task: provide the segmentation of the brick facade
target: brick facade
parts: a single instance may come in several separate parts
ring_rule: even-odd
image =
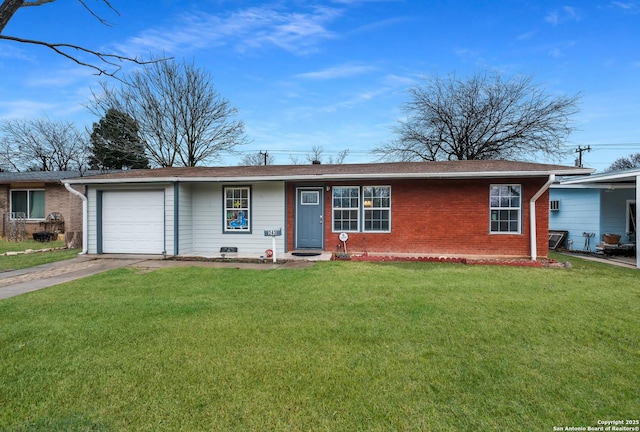
[[[452,256],[531,257],[530,243],[529,200],[546,182],[548,178],[523,178],[518,179],[422,180],[400,180],[383,182],[333,182],[329,184],[288,184],[287,189],[287,249],[293,250],[295,243],[295,187],[310,186],[322,186],[326,191],[324,195],[325,233],[325,251],[336,251],[340,242],[338,238],[339,232],[332,232],[332,194],[328,187],[343,185],[355,186],[372,185],[391,185],[391,233],[349,232],[348,251],[355,253],[401,253],[422,254],[430,256]],[[491,184],[519,184],[522,188],[522,229],[520,234],[490,234],[489,192]],[[537,200],[537,257],[546,257],[548,253],[548,191]]]
[[[61,213],[64,218],[65,234],[65,240],[68,246],[76,248],[82,248],[82,229],[83,225],[82,204],[82,200],[78,197],[72,194],[60,183],[55,183],[19,182],[8,184],[0,184],[0,211],[2,214],[2,234],[4,237],[6,216],[10,211],[10,191],[16,189],[44,189],[45,193],[45,215],[55,212]],[[25,225],[26,231],[29,238],[35,232],[43,231],[42,221],[27,221]],[[75,185],[74,188],[79,191],[83,191],[85,188]]]

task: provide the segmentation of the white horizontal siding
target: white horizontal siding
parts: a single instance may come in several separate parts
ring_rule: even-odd
[[[178,221],[179,226],[178,230],[179,234],[179,254],[183,251],[189,251],[193,249],[193,221],[192,198],[192,188],[188,185],[180,184],[178,193],[179,193],[178,203],[179,207],[179,217]]]
[[[202,185],[194,185],[192,192],[192,199],[193,253],[205,255],[219,255],[221,247],[238,247],[238,255],[263,255],[266,249],[272,249],[272,238],[264,236],[264,229],[283,228],[283,236],[277,237],[276,247],[278,251],[284,251],[285,239],[284,235],[285,223],[285,201],[284,182],[270,182],[251,184],[251,233],[225,233],[223,223],[224,211],[222,191],[224,186],[220,184]]]
[[[87,231],[87,253],[92,254],[96,254],[97,252],[97,198],[96,188],[90,188],[87,192],[87,200],[88,198],[87,207]]]

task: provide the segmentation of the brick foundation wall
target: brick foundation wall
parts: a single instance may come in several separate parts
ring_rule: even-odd
[[[356,182],[332,183],[328,186],[353,185],[391,185],[392,216],[390,233],[349,232],[348,251],[355,253],[416,253],[434,256],[481,256],[530,257],[529,234],[529,200],[544,184],[548,178],[537,179],[449,180],[422,180],[379,182]],[[489,192],[491,184],[521,184],[523,193],[523,213],[522,232],[518,234],[489,234]],[[548,252],[548,191],[537,200],[537,257],[546,257]],[[325,250],[337,251],[339,232],[332,232],[332,222],[331,191],[326,191],[325,196]],[[295,187],[304,185],[287,185],[287,192],[287,248],[292,251],[294,244]]]

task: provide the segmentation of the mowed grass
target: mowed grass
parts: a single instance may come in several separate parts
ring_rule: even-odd
[[[421,263],[374,263],[325,262],[306,269],[256,271],[239,269],[171,268],[145,273],[121,269],[0,302],[0,430],[23,431],[217,431],[250,430],[295,431],[455,431],[504,430],[550,431],[555,426],[597,426],[597,420],[637,419],[640,415],[640,284],[638,271],[572,259],[574,267],[569,270]]]
[[[8,256],[4,255],[0,256],[0,272],[34,267],[43,264],[69,259],[77,256],[80,251],[79,249],[64,249],[44,252],[37,252],[26,254],[12,255]],[[32,240],[27,240],[23,242],[11,242],[0,240],[0,254],[4,254],[7,252],[12,252],[25,251],[30,249],[36,251],[52,248],[63,248],[65,245],[64,241],[60,240],[48,242],[39,242]]]
[[[47,242],[40,242],[33,240],[27,240],[20,242],[12,242],[4,240],[0,240],[0,254],[12,251],[24,251],[28,249],[38,250],[48,248],[60,248],[65,246],[64,240],[58,240]]]

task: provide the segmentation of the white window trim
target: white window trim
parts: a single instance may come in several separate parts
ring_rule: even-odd
[[[636,206],[636,200],[627,200],[626,203],[625,224],[625,228],[627,233],[632,232],[636,232],[631,230],[632,228],[629,223],[630,209],[631,206]],[[637,219],[635,222],[636,228],[637,230]],[[637,206],[636,208],[636,220],[637,218]]]
[[[331,205],[332,210],[331,214],[332,220],[331,219],[332,232],[336,233],[339,232],[360,232],[361,222],[362,191],[361,186],[353,185],[342,185],[338,186],[334,186],[331,195]],[[354,188],[358,190],[358,203],[357,207],[334,207],[334,198],[333,193],[336,188]],[[350,210],[356,210],[357,214],[357,229],[353,230],[344,230],[346,229],[336,230],[335,227],[335,221],[334,216],[336,210]]]
[[[45,203],[46,206],[46,193],[44,188],[34,188],[30,189],[10,189],[9,194],[10,203],[9,204],[10,214],[10,218],[14,220],[14,216],[13,207],[13,192],[27,192],[27,208],[29,208],[29,192],[36,191],[42,191],[44,195]],[[45,216],[41,218],[32,218],[27,216],[24,218],[28,221],[42,221],[46,220],[46,211],[44,211]]]
[[[494,235],[515,235],[522,234],[522,229],[523,221],[522,223],[523,213],[523,189],[521,184],[505,184],[498,183],[494,184],[490,184],[489,189],[489,234]],[[494,187],[503,187],[505,186],[518,187],[520,192],[519,207],[491,207],[491,189]],[[491,214],[493,210],[518,210],[518,231],[496,231],[492,230],[491,225]]]
[[[361,225],[362,232],[369,233],[391,233],[392,214],[391,209],[392,193],[392,189],[390,185],[363,185],[362,188],[362,227]],[[364,207],[364,190],[366,187],[377,188],[389,188],[389,207]],[[369,230],[365,229],[366,220],[365,217],[365,210],[387,210],[389,215],[389,228],[386,230]]]
[[[331,224],[333,233],[345,232],[364,233],[390,233],[392,224],[392,189],[391,185],[378,185],[365,184],[361,185],[345,185],[335,186],[332,188],[356,188],[358,191],[358,206],[345,208],[341,207],[334,207],[333,197],[333,190],[331,195],[332,211],[332,219]],[[389,188],[389,207],[364,207],[364,189],[367,187],[382,188]],[[365,210],[387,210],[389,213],[389,230],[365,230]],[[353,230],[336,230],[333,218],[335,210],[357,210],[357,229]]]

